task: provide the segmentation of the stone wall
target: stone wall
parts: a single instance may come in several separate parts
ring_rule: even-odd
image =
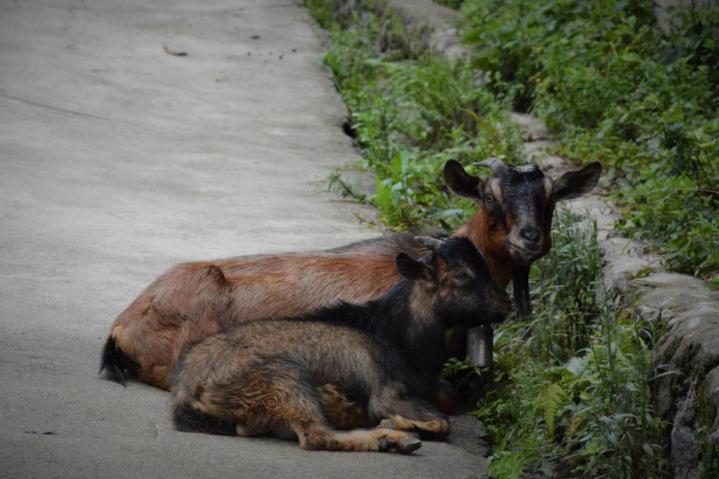
[[[635,307],[642,318],[667,331],[654,352],[655,365],[668,367],[676,373],[664,377],[654,389],[654,398],[658,412],[671,424],[670,453],[676,479],[699,479],[702,462],[719,456],[719,326],[719,292],[710,291],[706,283],[691,276],[669,272],[663,266],[663,257],[647,253],[646,246],[623,236],[613,228],[617,215],[615,206],[601,196],[592,195],[569,202],[569,208],[575,212],[587,214],[597,220],[600,245],[606,261],[604,276],[605,285],[621,307]],[[449,58],[467,55],[460,42],[460,36],[457,26],[461,16],[458,12],[436,5],[430,0],[387,0],[387,4],[394,10],[407,26],[422,32],[432,50]],[[529,115],[512,113],[513,120],[525,131],[525,152],[555,178],[567,169],[567,163],[561,158],[545,153],[554,144],[542,121]],[[685,0],[664,0],[664,4],[681,2]]]
[[[692,5],[704,7],[719,8],[719,0],[654,0],[654,12],[660,24],[665,31],[670,28],[674,18],[676,16],[673,11],[674,8],[688,7]]]

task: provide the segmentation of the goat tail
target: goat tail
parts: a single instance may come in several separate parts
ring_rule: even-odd
[[[116,382],[125,386],[126,382],[127,374],[125,366],[130,358],[125,355],[119,348],[116,343],[115,338],[111,335],[107,340],[104,346],[102,353],[99,373],[105,372],[104,378]]]
[[[187,404],[180,403],[174,406],[172,416],[173,422],[177,430],[185,432],[195,432],[218,435],[233,436],[237,436],[236,426],[231,422],[205,413]]]

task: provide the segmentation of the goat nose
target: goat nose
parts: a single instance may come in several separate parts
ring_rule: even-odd
[[[532,246],[536,246],[539,244],[541,237],[541,233],[540,229],[534,226],[528,226],[520,229],[520,236]]]

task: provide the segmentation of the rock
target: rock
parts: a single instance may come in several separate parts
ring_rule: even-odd
[[[469,53],[461,43],[461,36],[459,31],[456,27],[461,19],[461,15],[458,11],[436,4],[431,0],[388,0],[387,4],[408,28],[421,31],[425,37],[426,44],[432,52],[449,59],[468,57]]]
[[[693,479],[700,477],[700,462],[707,447],[719,447],[719,317],[719,292],[711,291],[702,280],[686,275],[664,271],[662,256],[644,253],[645,245],[620,235],[613,227],[619,217],[613,205],[602,197],[592,195],[569,202],[568,207],[574,213],[588,215],[597,222],[599,246],[603,249],[606,262],[604,277],[605,289],[618,298],[617,307],[633,307],[642,319],[668,329],[654,352],[654,363],[658,366],[666,365],[677,373],[662,378],[653,396],[657,412],[672,424],[671,432],[670,455],[676,478]],[[527,156],[538,155],[551,145],[551,139],[524,143]],[[549,157],[552,171],[560,173],[567,170],[559,157]],[[537,126],[523,115],[512,115],[519,124]]]
[[[549,154],[542,157],[538,162],[542,168],[545,173],[550,173],[556,180],[566,168],[564,159],[558,156]],[[527,150],[527,143],[525,146],[525,153]],[[551,174],[557,171],[557,174]],[[532,143],[538,143],[537,141]]]
[[[540,161],[544,158],[549,156],[547,151],[555,145],[555,141],[545,140],[532,140],[534,141],[529,141],[524,144],[524,152],[527,158],[531,160],[536,162]]]
[[[694,277],[664,271],[662,256],[644,253],[649,248],[622,235],[613,228],[619,216],[613,204],[602,197],[591,195],[567,203],[571,212],[587,214],[597,222],[599,244],[605,254],[604,282],[608,291],[617,297],[618,307],[634,307],[640,317],[668,330],[654,351],[654,361],[657,366],[667,364],[678,373],[661,378],[654,392],[655,407],[663,418],[674,423],[671,432],[671,457],[676,478],[693,479],[700,477],[699,462],[707,444],[719,448],[719,304],[719,293],[710,291],[704,282]],[[444,56],[451,57],[463,50],[455,27],[461,14],[426,0],[388,0],[388,4],[408,26],[422,29],[429,37],[430,49]],[[555,144],[543,121],[528,114],[510,113],[511,118],[523,130],[525,139],[524,150],[527,157],[539,163],[555,178],[570,169],[563,159],[547,153]],[[460,423],[453,422],[452,427],[462,430]],[[603,179],[598,188],[608,186]]]
[[[668,320],[681,314],[694,322],[698,322],[703,317],[719,319],[717,304],[719,294],[711,292],[701,280],[685,275],[675,273],[661,272],[633,280],[638,292],[643,295],[640,303],[647,308],[664,311],[664,319]],[[717,333],[719,338],[719,329]]]
[[[538,142],[538,140],[551,140],[549,133],[543,121],[529,114],[515,112],[511,112],[509,115],[525,134],[525,139],[529,142]],[[555,142],[549,141],[550,144]]]
[[[631,293],[632,280],[638,273],[646,268],[650,268],[651,264],[647,261],[641,258],[632,257],[628,257],[610,262],[605,268],[604,273],[604,283],[608,291],[613,293],[626,294]]]
[[[698,446],[694,434],[690,428],[686,426],[680,426],[673,429],[671,435],[671,443],[672,445],[670,455],[672,464],[674,467],[674,479],[700,479],[699,469],[690,467],[698,461]]]

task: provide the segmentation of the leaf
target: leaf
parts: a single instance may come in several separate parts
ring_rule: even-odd
[[[654,452],[650,445],[645,443],[644,445],[643,443],[643,449],[647,454],[649,456],[653,458],[654,456]]]
[[[554,435],[557,414],[560,408],[568,399],[567,395],[563,388],[554,382],[545,389],[543,396],[539,398],[538,404],[543,413],[545,425],[550,436]]]
[[[460,215],[464,213],[464,209],[458,209],[454,208],[456,209],[447,209],[436,212],[431,218],[435,221],[451,216]]]
[[[579,428],[585,421],[585,416],[581,414],[575,414],[572,418],[566,432],[566,437],[570,438],[574,436],[577,432]]]
[[[576,376],[581,376],[585,368],[583,361],[577,357],[572,357],[568,363],[567,362],[566,368],[569,372]]]

